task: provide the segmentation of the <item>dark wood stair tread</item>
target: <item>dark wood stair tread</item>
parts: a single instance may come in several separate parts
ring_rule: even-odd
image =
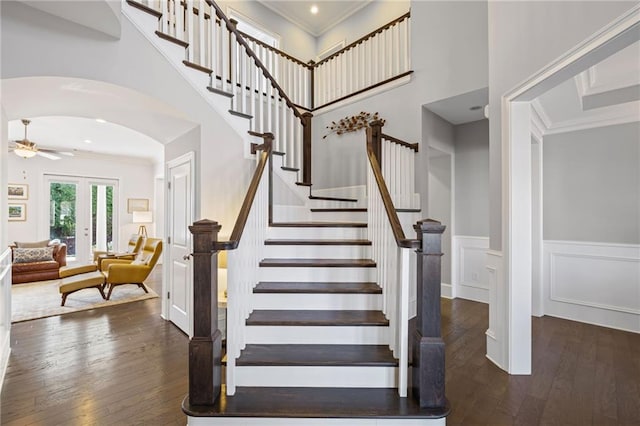
[[[253,290],[254,293],[286,293],[309,294],[322,294],[326,293],[337,294],[382,294],[382,289],[376,283],[372,282],[259,282]]]
[[[181,406],[187,415],[198,417],[233,417],[300,418],[347,418],[399,420],[404,419],[435,419],[447,416],[450,410],[449,404],[445,408],[433,409],[421,408],[412,395],[406,398],[399,397],[397,389],[393,388],[298,388],[276,387],[237,387],[234,396],[226,396],[226,388],[224,384],[219,398],[213,406],[189,406],[188,395]]]
[[[127,0],[127,3],[131,6],[147,13],[159,19],[160,18],[162,17],[162,13],[156,10],[151,8],[146,5],[136,1],[131,0]]]
[[[336,201],[349,202],[355,202],[359,201],[357,199],[353,199],[336,197],[332,197],[318,196],[311,195],[310,194],[309,199],[316,200]]]
[[[247,114],[237,111],[231,109],[227,111],[232,115],[243,118],[251,120],[254,117],[251,115]]]
[[[281,169],[285,171],[297,172],[301,169],[292,167],[281,166]]]
[[[311,212],[367,212],[367,208],[310,208]]]
[[[337,240],[321,239],[316,240],[306,239],[269,239],[265,241],[265,245],[308,245],[331,246],[349,246],[353,245],[364,246],[369,246],[372,244],[371,241],[362,239],[342,240],[336,239]]]
[[[381,311],[363,310],[254,310],[246,321],[247,326],[387,326],[389,322]]]
[[[368,268],[377,266],[374,260],[368,259],[336,259],[314,258],[307,259],[303,258],[267,258],[260,261],[259,266],[262,267],[364,267]]]
[[[273,223],[269,225],[272,227],[326,227],[349,228],[366,228],[368,223],[354,222],[281,222],[279,223]]]
[[[182,60],[183,64],[186,66],[205,73],[209,75],[213,73],[213,70],[207,67],[191,62],[187,60]]]
[[[211,92],[212,93],[224,96],[229,98],[233,98],[234,96],[234,94],[217,88],[211,86],[207,86],[207,90]]]
[[[175,37],[157,30],[156,29],[155,33],[157,36],[167,41],[171,42],[180,46],[184,48],[186,48],[190,45],[188,43]]]
[[[248,344],[236,361],[237,366],[335,366],[397,366],[398,362],[387,345],[352,345],[304,344]]]
[[[296,185],[300,186],[311,187],[312,185],[312,183],[304,182],[296,182]]]

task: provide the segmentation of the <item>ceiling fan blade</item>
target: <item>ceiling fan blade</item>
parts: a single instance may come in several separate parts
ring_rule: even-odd
[[[71,157],[75,156],[73,152],[65,151],[60,151],[52,149],[39,148],[37,149],[41,152],[49,153],[57,156],[60,155]]]
[[[47,152],[43,152],[42,150],[39,150],[36,154],[45,158],[47,158],[51,160],[59,160],[62,158],[58,156]]]

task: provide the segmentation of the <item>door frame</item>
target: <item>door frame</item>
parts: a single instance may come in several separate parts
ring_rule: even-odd
[[[490,313],[502,327],[492,330],[498,341],[497,353],[492,353],[490,358],[510,374],[531,374],[532,333],[531,329],[532,273],[531,146],[531,104],[534,99],[564,81],[578,74],[639,39],[640,29],[640,5],[636,5],[620,17],[515,88],[503,96],[501,103],[502,125],[502,221],[504,264],[503,279],[496,289],[496,303]]]
[[[167,242],[170,237],[170,224],[172,223],[173,217],[170,206],[171,200],[169,190],[170,178],[170,169],[185,163],[189,163],[190,167],[191,191],[191,224],[195,221],[196,214],[195,210],[196,206],[195,155],[195,151],[190,151],[164,163],[165,167],[164,189],[165,193],[164,212],[165,221],[164,226],[164,238],[166,242],[166,249],[163,255],[163,263],[162,292],[161,318],[171,322],[170,313],[170,300],[167,296],[172,284],[169,282],[170,274],[171,244]],[[193,335],[193,307],[188,312],[189,322],[189,336]],[[191,282],[191,299],[193,299],[193,285]],[[192,244],[190,233],[187,233],[189,240],[189,244]],[[190,275],[192,278],[192,270]]]
[[[80,188],[81,185],[89,186],[102,181],[109,184],[114,184],[115,192],[113,199],[113,245],[115,250],[119,247],[120,235],[120,179],[116,177],[89,176],[85,175],[51,172],[42,172],[42,186],[43,190],[40,196],[41,200],[41,205],[46,206],[48,210],[50,207],[49,199],[50,193],[49,183],[52,181],[51,177],[56,178],[68,179],[68,182],[77,181],[78,185],[78,189],[77,194],[84,193],[85,189]],[[50,212],[44,215],[41,215],[41,219],[37,225],[37,233],[43,239],[49,239],[49,234]],[[88,206],[84,206],[76,210],[76,219],[81,214],[85,215],[89,226],[91,225],[90,210]],[[89,192],[88,197],[88,201],[90,201],[91,194]],[[90,236],[87,242],[92,243]],[[92,262],[91,257],[86,262]],[[76,262],[80,262],[76,255]],[[77,199],[77,203],[83,200]],[[64,183],[66,181],[60,180]]]

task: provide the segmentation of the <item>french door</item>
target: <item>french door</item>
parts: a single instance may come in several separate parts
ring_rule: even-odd
[[[118,181],[114,179],[57,175],[46,174],[45,183],[48,210],[46,232],[51,239],[59,239],[67,245],[67,262],[87,263],[91,261],[93,250],[112,250],[118,248]]]

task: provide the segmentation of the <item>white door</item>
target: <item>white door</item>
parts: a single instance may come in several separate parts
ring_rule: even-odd
[[[191,234],[188,228],[193,222],[193,154],[190,153],[168,163],[168,233],[167,238],[169,250],[168,282],[169,318],[173,323],[190,336],[192,335],[192,314],[193,296],[192,265],[189,255],[192,250]]]

